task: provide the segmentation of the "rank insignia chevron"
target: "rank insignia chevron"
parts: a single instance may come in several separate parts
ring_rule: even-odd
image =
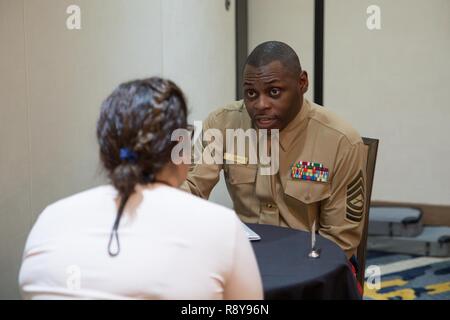
[[[354,222],[360,222],[363,218],[365,199],[365,184],[363,175],[361,170],[353,181],[347,186],[347,207],[346,218]]]

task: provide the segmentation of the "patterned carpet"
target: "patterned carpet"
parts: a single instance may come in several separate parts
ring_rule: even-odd
[[[364,299],[371,300],[450,300],[450,258],[434,258],[369,251],[367,259],[366,266],[376,266],[380,268],[381,274],[381,281],[379,284],[379,289],[374,288],[375,280],[366,274],[366,283],[364,291]]]

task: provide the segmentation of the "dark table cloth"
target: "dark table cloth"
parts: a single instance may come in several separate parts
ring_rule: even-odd
[[[356,284],[356,280],[349,266],[348,261],[343,251],[333,242],[318,235],[316,237],[316,247],[321,249],[320,259],[312,259],[308,257],[311,245],[311,233],[285,228],[266,225],[247,224],[250,228],[261,236],[261,240],[252,242],[260,270],[264,289],[265,299],[360,299]]]

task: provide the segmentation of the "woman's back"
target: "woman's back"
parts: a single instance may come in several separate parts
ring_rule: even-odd
[[[262,298],[261,281],[254,254],[238,219],[233,211],[206,201],[174,188],[158,184],[146,188],[138,187],[127,203],[120,226],[120,254],[112,258],[107,251],[108,242],[117,210],[117,191],[111,186],[101,186],[59,201],[48,207],[40,216],[27,241],[19,281],[24,298],[39,299],[87,298],[102,299],[258,299]]]

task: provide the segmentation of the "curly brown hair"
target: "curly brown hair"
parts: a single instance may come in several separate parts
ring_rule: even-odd
[[[136,185],[155,182],[155,176],[170,160],[171,151],[177,142],[171,140],[172,132],[177,129],[187,127],[187,110],[186,101],[182,92],[176,84],[169,80],[156,77],[146,79],[136,80],[119,85],[102,104],[100,115],[97,125],[97,136],[100,148],[100,158],[111,182],[118,191],[120,196],[120,204],[110,240],[109,249],[110,256],[116,256],[120,250],[117,231],[121,216],[128,199],[134,192]],[[116,236],[118,248],[117,253],[111,253],[111,243],[114,235]]]

